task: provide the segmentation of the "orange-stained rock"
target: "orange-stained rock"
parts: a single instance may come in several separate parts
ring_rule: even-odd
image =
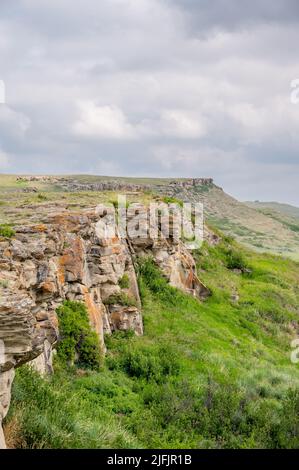
[[[65,282],[83,282],[85,279],[85,262],[86,262],[84,242],[80,236],[71,235],[67,238],[66,247],[64,253],[60,258],[59,262],[60,276],[60,281],[64,279]]]
[[[39,289],[43,290],[44,292],[53,293],[56,291],[56,286],[54,282],[53,282],[48,281],[44,282],[39,285]]]
[[[10,258],[11,256],[11,251],[9,249],[5,249],[7,250],[4,250],[3,255],[5,258]]]
[[[47,226],[44,224],[38,224],[34,226],[33,229],[34,230],[38,232],[45,232],[47,230]]]
[[[87,308],[88,313],[91,326],[94,330],[98,334],[102,348],[104,349],[104,340],[103,321],[103,317],[105,313],[105,306],[100,303],[95,303],[93,296],[89,292],[87,288],[84,288],[84,301]]]
[[[137,307],[131,306],[124,306],[115,304],[117,305],[109,306],[109,310],[108,315],[111,331],[134,331],[138,335],[143,335],[143,328],[142,319],[140,311]]]

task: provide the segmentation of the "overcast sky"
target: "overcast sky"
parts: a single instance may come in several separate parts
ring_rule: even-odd
[[[228,192],[241,199],[279,200],[299,205],[298,175],[299,165],[299,106],[290,102],[291,81],[299,77],[299,4],[297,0],[156,0],[0,0],[0,77],[6,84],[6,104],[0,104],[0,173],[90,173],[108,175],[183,177],[211,177]]]

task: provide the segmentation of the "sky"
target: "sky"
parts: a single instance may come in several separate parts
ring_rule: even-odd
[[[242,200],[274,200],[299,205],[298,175],[299,171],[299,105],[291,102],[291,82],[299,77],[299,2],[295,0],[253,0],[249,2],[233,0],[0,0],[0,78],[5,84],[5,103],[0,105],[0,173],[66,174],[85,173],[104,175],[159,177],[211,177],[227,192]]]

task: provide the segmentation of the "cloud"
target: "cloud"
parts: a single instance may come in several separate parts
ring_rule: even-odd
[[[141,139],[145,137],[149,138],[154,137],[163,136],[180,139],[198,139],[202,137],[206,134],[206,124],[204,118],[198,114],[183,110],[162,110],[156,118],[141,121],[137,122],[133,125],[129,123],[127,117],[121,109],[115,106],[97,106],[93,101],[82,101],[77,104],[79,111],[79,118],[73,125],[72,129],[75,134],[86,138],[99,139],[120,139],[124,140],[137,138]]]
[[[206,133],[206,126],[203,118],[199,114],[181,111],[182,110],[164,110],[161,114],[161,130],[162,134],[170,137],[190,139],[194,139],[203,137]]]
[[[20,112],[16,111],[10,107],[5,105],[0,105],[0,130],[2,137],[10,135],[11,136],[20,138],[25,136],[30,127],[31,122],[29,118],[24,114]]]
[[[167,0],[170,6],[174,4],[185,13],[194,30],[200,33],[214,29],[242,29],[253,25],[269,23],[298,23],[299,13],[299,6],[297,0],[277,0],[274,2],[271,0],[252,0],[249,2],[241,2],[238,0],[201,0],[200,2],[197,0]]]
[[[8,155],[2,151],[1,150],[0,148],[0,169],[4,169],[8,167]]]
[[[101,139],[131,139],[135,137],[134,128],[130,125],[121,109],[115,106],[98,106],[91,101],[83,101],[78,103],[78,107],[80,112],[80,116],[73,126],[73,131],[79,136],[96,138]]]

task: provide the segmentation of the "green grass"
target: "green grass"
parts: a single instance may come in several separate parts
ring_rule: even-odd
[[[167,196],[163,196],[165,197],[162,197],[162,202],[169,205],[171,204],[175,204],[180,207],[183,207],[183,203],[182,200],[178,199],[174,197]]]
[[[8,224],[0,224],[0,237],[11,238],[15,235],[15,232],[13,228]]]
[[[18,447],[83,448],[135,448],[299,448],[299,366],[290,362],[290,343],[298,331],[299,295],[298,281],[299,269],[298,263],[275,256],[252,253],[226,237],[218,246],[210,247],[205,244],[195,254],[200,278],[213,293],[204,303],[169,286],[151,260],[146,258],[139,266],[139,283],[143,307],[145,335],[137,338],[132,332],[114,334],[106,338],[108,351],[105,363],[99,372],[70,369],[57,362],[54,377],[44,380],[24,368],[19,369],[14,385],[12,405],[6,425],[15,421]],[[238,261],[250,268],[236,272],[230,268],[232,253],[241,255]]]

